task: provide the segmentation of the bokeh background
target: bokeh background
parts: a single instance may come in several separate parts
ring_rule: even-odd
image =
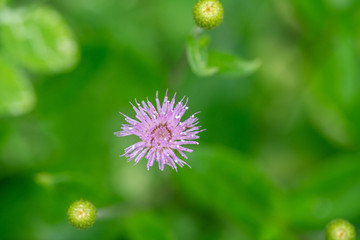
[[[324,239],[323,229],[333,218],[346,218],[360,229],[360,71],[360,0],[222,0],[226,19],[217,29],[207,32],[211,39],[209,48],[235,54],[246,60],[259,59],[263,65],[253,73],[242,76],[218,74],[208,77],[199,77],[192,71],[186,58],[186,39],[193,32],[192,10],[195,0],[52,0],[46,1],[24,0],[0,0],[0,239],[46,240],[89,239],[186,239],[315,240]],[[162,173],[155,165],[147,172],[144,158],[136,167],[120,156],[127,146],[137,141],[136,137],[118,138],[112,134],[125,122],[119,112],[135,117],[129,101],[155,98],[156,90],[162,98],[167,88],[171,94],[189,97],[189,110],[186,116],[198,111],[201,125],[208,130],[200,134],[199,144],[189,156],[190,169],[186,167],[175,172],[168,165]],[[66,210],[71,203],[81,198],[91,201],[99,209],[99,220],[88,230],[76,230],[66,221]]]

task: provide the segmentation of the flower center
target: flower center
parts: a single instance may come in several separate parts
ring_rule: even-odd
[[[209,3],[205,5],[203,9],[203,13],[208,15],[212,15],[214,12],[214,7],[212,3]]]
[[[155,127],[151,132],[151,144],[153,145],[160,146],[165,140],[165,142],[169,142],[172,137],[172,133],[170,129],[168,127],[166,123],[164,124],[160,124]]]
[[[84,209],[79,209],[77,212],[78,218],[82,218],[86,216],[86,211],[85,213]]]
[[[339,229],[336,233],[337,238],[340,239],[345,239],[347,234],[346,235],[346,231],[343,229]]]

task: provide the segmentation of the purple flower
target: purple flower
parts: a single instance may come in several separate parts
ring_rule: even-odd
[[[142,106],[135,100],[137,107],[130,103],[135,111],[137,120],[135,120],[121,113],[125,118],[128,124],[122,124],[122,131],[115,132],[115,135],[119,136],[135,135],[141,138],[139,142],[125,149],[125,154],[121,155],[127,157],[129,162],[135,158],[135,165],[144,157],[148,160],[147,169],[153,165],[155,160],[158,162],[160,170],[164,170],[164,165],[166,164],[177,170],[176,164],[182,167],[186,164],[190,167],[186,162],[182,160],[175,154],[175,149],[183,158],[188,159],[184,152],[192,152],[193,150],[184,147],[184,145],[191,144],[199,144],[194,140],[200,137],[196,135],[204,130],[199,130],[200,126],[196,126],[198,123],[198,118],[194,114],[181,123],[181,118],[189,107],[186,106],[188,99],[183,104],[184,97],[180,102],[175,105],[175,99],[176,93],[170,102],[166,93],[162,106],[156,92],[156,109],[149,100],[141,102]]]

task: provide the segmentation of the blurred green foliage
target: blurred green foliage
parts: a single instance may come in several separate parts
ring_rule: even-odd
[[[5,57],[0,60],[0,69],[2,80],[0,83],[0,115],[18,115],[28,111],[32,109],[35,103],[35,98],[32,86],[28,79],[13,66]]]
[[[28,79],[24,79],[24,75],[17,65],[21,66],[35,73],[52,73],[61,72],[73,67],[76,63],[78,59],[78,47],[68,26],[59,14],[54,10],[41,4],[39,5],[34,3],[24,7],[4,7],[0,13],[0,37],[1,47],[0,58],[4,58],[2,65],[4,65],[1,74],[1,93],[0,98],[2,106],[0,112],[0,116],[16,116],[30,111],[34,107],[35,95],[30,83]]]
[[[73,66],[77,59],[77,46],[73,39],[70,31],[61,16],[55,11],[50,8],[42,6],[31,6],[26,8],[13,10],[11,9],[3,10],[2,23],[3,21],[1,32],[3,50],[18,61],[28,69],[37,72],[58,72]]]
[[[336,218],[348,219],[359,230],[360,222],[360,111],[360,39],[360,2],[355,0],[284,0],[222,1],[225,11],[224,22],[216,29],[205,33],[212,41],[202,41],[200,36],[189,38],[193,31],[192,8],[196,1],[184,0],[161,1],[157,0],[50,0],[46,1],[24,0],[0,1],[0,239],[195,239],[316,240],[325,238],[324,229],[327,223]],[[200,123],[207,130],[200,135],[200,145],[194,147],[188,161],[192,168],[179,169],[177,173],[168,168],[163,173],[155,166],[148,172],[144,159],[135,167],[121,156],[123,149],[136,141],[136,137],[116,138],[112,133],[119,130],[124,120],[118,112],[134,116],[129,100],[154,99],[157,89],[162,97],[167,89],[179,97],[189,96],[189,113],[200,111]],[[81,198],[91,201],[99,209],[99,217],[94,226],[84,231],[73,228],[66,220],[66,210],[71,203]],[[200,78],[197,71],[207,71],[215,66],[217,71]],[[245,62],[234,56],[261,61],[261,66],[256,62]],[[190,59],[199,53],[201,61]],[[201,51],[208,49],[206,59]],[[189,55],[189,40],[193,47]]]

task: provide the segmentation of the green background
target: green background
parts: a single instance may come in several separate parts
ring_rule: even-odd
[[[192,11],[195,0],[108,0],[8,1],[6,6],[0,2],[0,239],[48,240],[83,239],[196,239],[313,240],[324,239],[323,228],[334,218],[345,218],[360,229],[360,0],[223,0],[225,20],[217,29],[207,32],[211,40],[208,48],[234,54],[250,60],[259,59],[263,65],[255,73],[244,76],[218,74],[208,77],[197,77],[190,68],[186,58],[186,39],[193,30]],[[173,171],[168,165],[162,173],[156,165],[147,172],[145,158],[135,167],[122,156],[124,148],[137,141],[136,137],[118,138],[112,134],[125,122],[119,111],[131,116],[135,116],[129,101],[148,99],[154,102],[156,90],[162,98],[167,90],[173,95],[189,97],[187,117],[198,110],[201,126],[207,130],[200,133],[199,146],[191,146],[194,151],[187,161],[192,167]],[[88,230],[76,230],[65,220],[68,205],[81,198],[91,201],[99,209],[99,220]],[[41,30],[45,39],[34,37],[30,48],[29,41],[14,40],[11,34],[21,29],[6,12],[40,7],[53,9],[48,21],[40,11],[40,19],[29,17],[26,37]],[[72,48],[43,50],[43,46],[57,46],[60,37]],[[58,19],[64,26],[59,27],[54,19]],[[20,18],[26,16],[20,11]]]

